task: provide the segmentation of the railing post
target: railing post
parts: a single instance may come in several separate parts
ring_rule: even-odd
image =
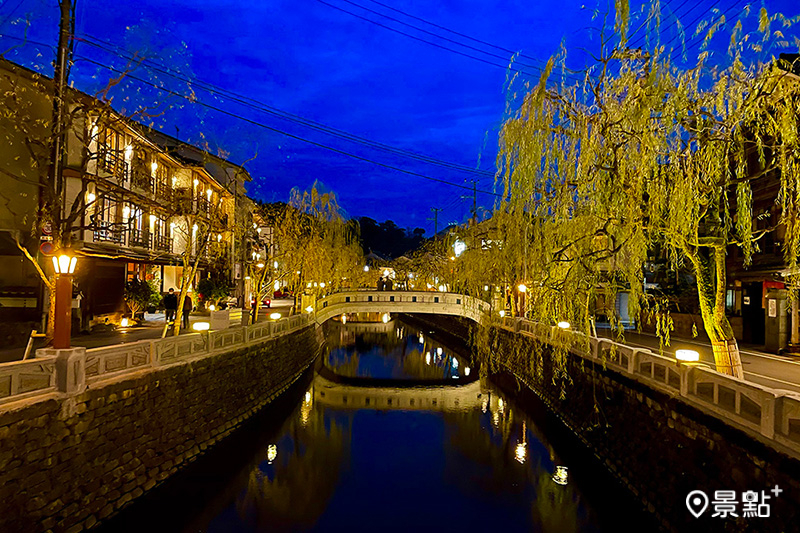
[[[57,349],[51,348],[39,349],[36,353],[37,357],[55,356],[56,389],[60,392],[71,394],[76,394],[82,392],[86,389],[86,375],[85,371],[86,355],[86,348],[82,347],[74,347],[66,349]]]
[[[773,395],[765,399],[762,403],[762,408],[760,430],[762,435],[770,439],[774,439],[776,421],[777,405],[779,398]]]
[[[689,397],[692,390],[692,377],[694,365],[690,363],[683,363],[679,365],[680,387],[680,395],[683,397]]]

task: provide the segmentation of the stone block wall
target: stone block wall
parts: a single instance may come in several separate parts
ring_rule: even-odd
[[[564,375],[554,372],[554,361],[547,351],[534,351],[534,340],[502,330],[492,330],[496,361],[540,398],[587,447],[587,452],[593,454],[615,474],[668,531],[800,531],[800,462],[750,437],[743,432],[699,411],[675,397],[657,391],[574,355],[566,358]],[[735,490],[739,510],[737,518],[712,518],[713,505],[698,519],[688,513],[685,497],[693,490],[702,490],[713,500],[715,490]],[[768,501],[771,505],[771,518],[744,517],[741,509],[742,493],[746,491],[767,491],[777,485],[785,492]]]
[[[267,404],[300,376],[322,349],[321,328],[311,327],[264,343],[165,367],[143,371],[100,384],[73,396],[53,394],[37,400],[23,401],[0,414],[0,532],[76,532],[91,528],[167,478],[236,428],[239,424]]]

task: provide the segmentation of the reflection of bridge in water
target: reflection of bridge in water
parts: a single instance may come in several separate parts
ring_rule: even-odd
[[[478,380],[463,385],[418,385],[401,387],[363,386],[337,383],[317,374],[312,385],[314,402],[327,406],[342,409],[409,410],[450,411],[463,411],[481,408],[488,400],[488,396]]]

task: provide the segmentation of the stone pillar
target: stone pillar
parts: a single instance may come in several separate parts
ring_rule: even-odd
[[[69,394],[76,394],[82,392],[86,389],[86,376],[85,372],[86,356],[86,348],[82,347],[74,347],[66,349],[44,348],[36,351],[36,357],[45,357],[56,356],[55,366],[56,372],[56,386],[58,391]]]

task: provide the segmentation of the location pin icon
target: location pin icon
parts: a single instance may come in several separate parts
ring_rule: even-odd
[[[702,490],[694,490],[687,495],[686,502],[687,508],[694,517],[698,518],[705,512],[709,505],[709,498]]]

